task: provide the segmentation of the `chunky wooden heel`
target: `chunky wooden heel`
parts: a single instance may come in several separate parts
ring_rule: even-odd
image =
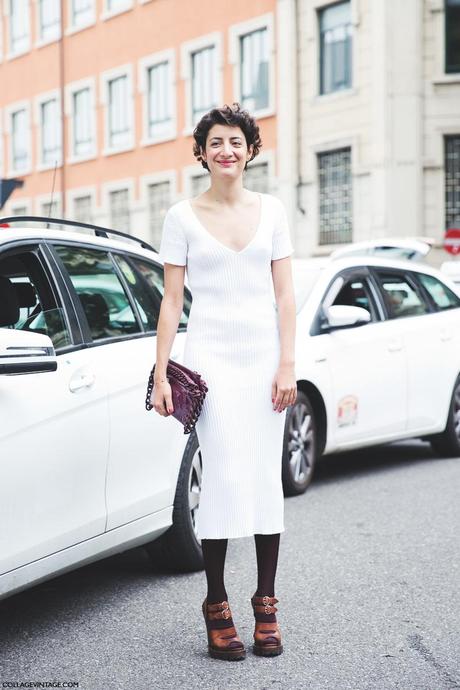
[[[238,636],[234,625],[223,628],[211,628],[212,621],[221,619],[226,620],[233,618],[227,601],[213,604],[207,604],[207,597],[202,603],[202,610],[206,625],[208,641],[208,651],[211,657],[219,659],[230,660],[238,660],[246,658],[246,651],[243,643]]]
[[[260,656],[275,656],[283,653],[283,646],[281,642],[281,634],[278,622],[264,622],[256,620],[255,623],[253,653]],[[264,596],[253,596],[251,599],[254,615],[257,613],[264,614],[274,614],[278,609],[273,605],[279,601],[276,597]]]

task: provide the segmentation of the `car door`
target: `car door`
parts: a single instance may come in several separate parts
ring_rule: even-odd
[[[409,274],[420,296],[429,306],[426,314],[406,319],[404,336],[408,355],[408,429],[415,433],[445,426],[448,408],[455,381],[460,371],[460,298],[442,282],[434,276],[417,271]]]
[[[2,301],[8,300],[10,308],[0,324],[0,328],[36,331],[50,336],[56,350],[58,366],[56,372],[0,376],[0,521],[0,573],[4,573],[55,553],[104,532],[106,519],[105,500],[105,478],[107,467],[108,437],[108,411],[107,390],[101,378],[96,378],[77,328],[70,300],[56,273],[52,259],[44,245],[20,245],[0,253],[0,274],[3,278],[4,292]]]
[[[83,333],[96,371],[106,383],[109,396],[110,426],[110,449],[106,482],[107,526],[109,530],[158,511],[168,509],[173,503],[178,469],[184,444],[183,429],[173,417],[166,418],[144,409],[148,377],[156,357],[156,333],[161,297],[158,289],[149,289],[127,252],[111,251],[96,247],[78,247],[60,243],[53,246],[67,274],[81,320]],[[181,358],[184,332],[179,334],[172,348],[171,358]],[[158,266],[155,274],[157,284],[161,283],[162,268]]]
[[[406,398],[405,355],[402,339],[394,330],[391,323],[384,322],[382,307],[375,287],[366,268],[360,267],[341,271],[332,281],[323,299],[322,307],[340,304],[365,308],[371,315],[371,321],[363,325],[329,330],[321,335],[324,356],[327,360],[331,376],[333,391],[333,417],[331,421],[335,444],[343,448],[364,442],[383,440],[395,436],[405,428]]]

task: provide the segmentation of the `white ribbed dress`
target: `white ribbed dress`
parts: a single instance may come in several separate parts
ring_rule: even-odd
[[[261,194],[261,215],[256,234],[241,251],[235,251],[217,240],[200,222],[188,199],[172,205],[165,216],[159,254],[164,262],[186,266],[187,275],[192,294],[192,301],[187,330],[183,363],[200,374],[209,387],[196,427],[203,462],[202,483],[199,508],[196,515],[198,538],[218,539],[284,532],[284,501],[281,472],[283,438],[286,410],[281,413],[273,410],[271,387],[279,363],[280,349],[278,318],[272,283],[271,260],[286,257],[293,252],[285,208],[280,200],[269,194]]]

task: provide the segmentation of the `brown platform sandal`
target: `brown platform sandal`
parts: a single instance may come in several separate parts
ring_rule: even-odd
[[[281,634],[278,622],[263,622],[256,619],[255,623],[253,653],[260,656],[274,656],[283,653],[283,646],[281,642]],[[276,597],[264,596],[254,596],[251,599],[254,614],[274,614],[278,609],[273,605],[279,601]]]
[[[230,660],[238,660],[246,658],[246,651],[243,643],[238,636],[234,625],[227,627],[212,628],[212,621],[217,620],[227,620],[233,618],[227,601],[213,604],[207,604],[207,597],[202,603],[202,610],[206,625],[208,640],[208,651],[211,657],[219,659]]]

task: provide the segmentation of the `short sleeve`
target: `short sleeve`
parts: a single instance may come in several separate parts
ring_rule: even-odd
[[[284,205],[280,200],[276,198],[276,209],[274,214],[275,220],[272,241],[272,260],[284,258],[292,254],[294,250],[290,236],[287,214]]]
[[[182,227],[174,211],[170,208],[167,212],[163,222],[162,234],[159,251],[159,257],[164,262],[179,265],[186,265],[187,261],[187,253],[188,247],[186,238]]]

